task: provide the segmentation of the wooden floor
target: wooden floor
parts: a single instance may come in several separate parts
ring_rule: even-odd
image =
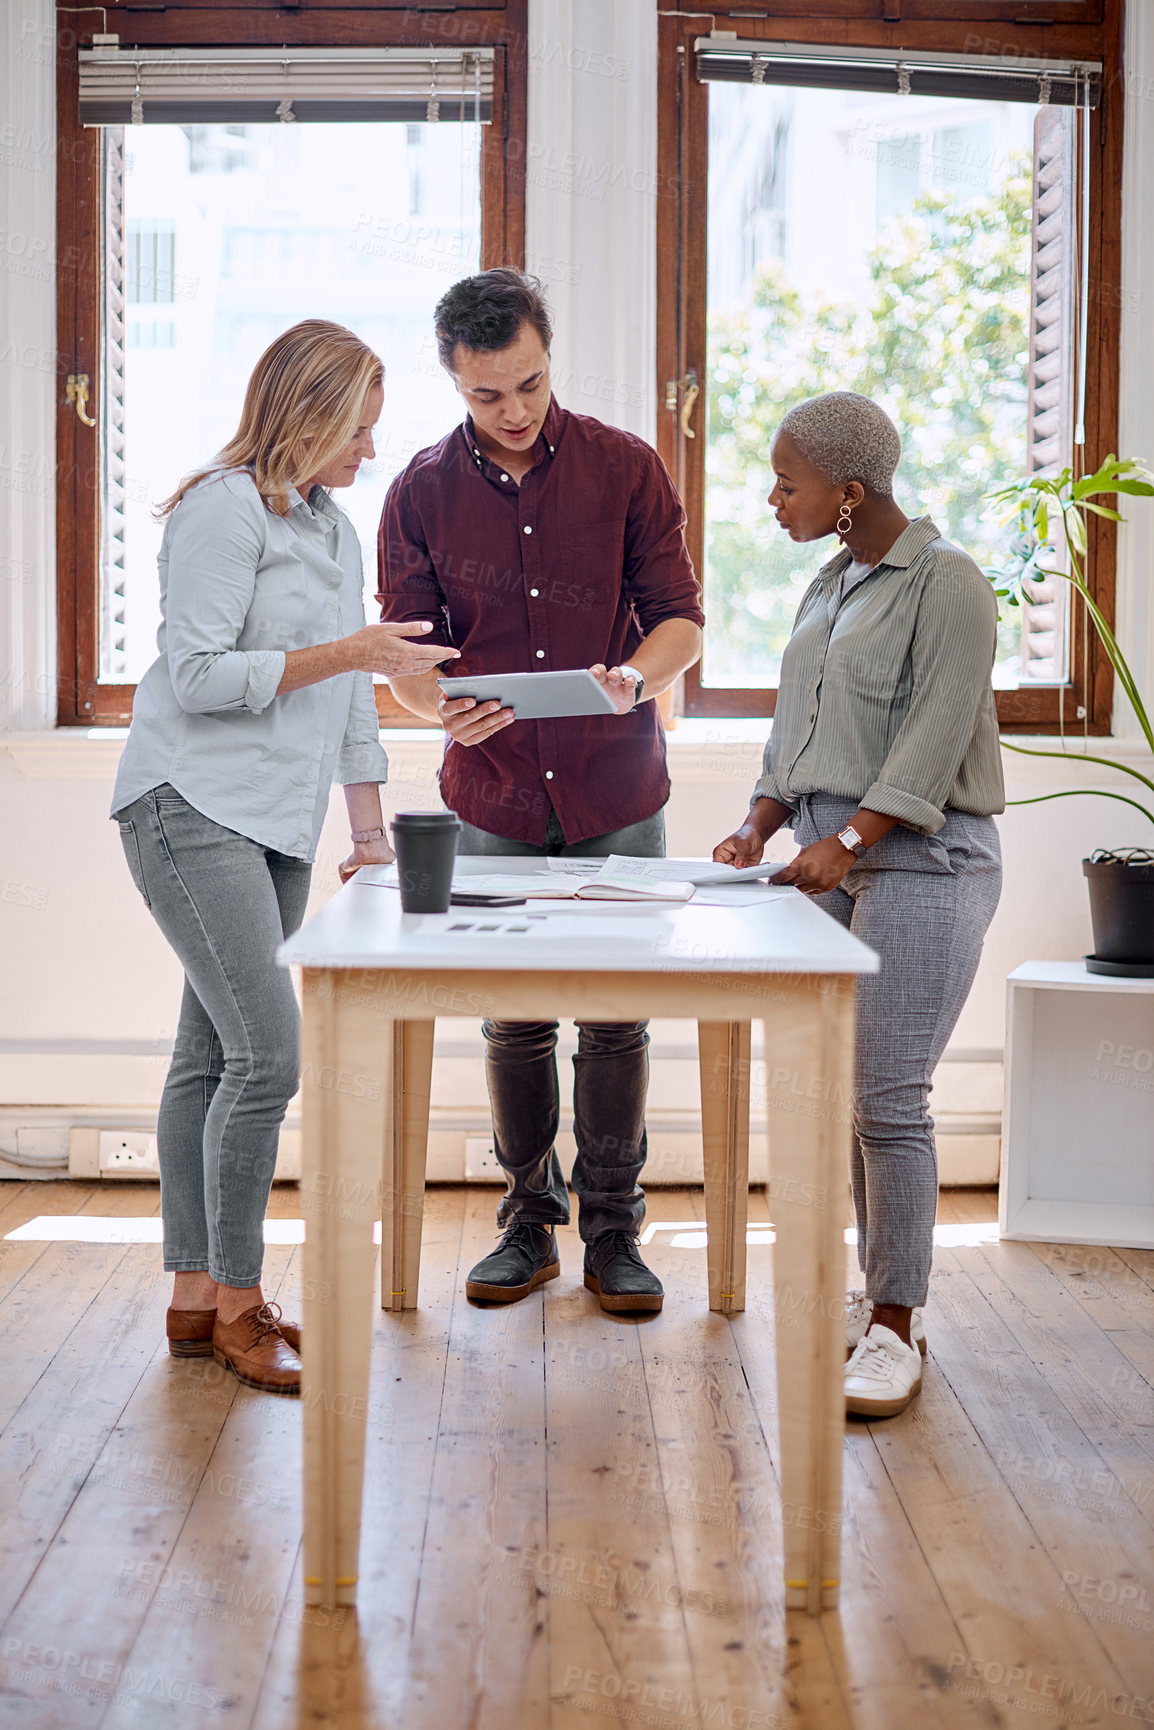
[[[331,1615],[301,1607],[299,1406],[244,1390],[211,1363],[171,1361],[162,1342],[166,1288],[157,1245],[0,1241],[0,1424],[3,1428],[0,1561],[0,1725],[37,1730],[128,1726],[276,1730],[298,1725],[417,1730],[560,1730],[617,1723],[671,1730],[831,1730],[1154,1723],[1154,1400],[1154,1253],[990,1243],[991,1192],[946,1193],[927,1320],[929,1355],[921,1399],[894,1421],[846,1427],[843,1610],[818,1622],[782,1610],[769,1244],[750,1245],[750,1308],[732,1322],[708,1314],[700,1193],[652,1191],[649,1222],[683,1224],[656,1234],[648,1252],[668,1289],[664,1314],[645,1323],[607,1319],[582,1287],[576,1232],[563,1233],[563,1277],[516,1307],[480,1311],[463,1300],[463,1272],[493,1243],[493,1191],[444,1189],[429,1194],[420,1310],[377,1319],[359,1611]],[[0,1237],[37,1214],[156,1215],[159,1193],[152,1185],[0,1184]],[[269,1247],[265,1288],[293,1316],[299,1296],[299,1249]],[[275,1191],[272,1213],[297,1216],[296,1190]],[[764,1197],[753,1195],[753,1224],[767,1219]]]

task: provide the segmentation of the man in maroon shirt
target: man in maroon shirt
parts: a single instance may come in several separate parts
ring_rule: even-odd
[[[495,703],[444,699],[433,675],[391,680],[397,698],[411,711],[442,726],[448,737],[439,786],[446,804],[462,818],[461,853],[583,857],[663,854],[668,779],[661,719],[653,700],[699,657],[701,640],[700,590],[684,546],[682,505],[657,455],[643,440],[585,416],[567,413],[550,396],[550,315],[537,282],[510,269],[495,269],[453,285],[435,310],[439,355],[468,407],[465,421],[437,445],[417,454],[390,487],[379,530],[379,594],[383,620],[434,622],[428,639],[461,651],[454,675],[588,667],[614,700],[615,715],[523,722]],[[611,1312],[660,1309],[663,1289],[636,1249],[645,1202],[637,1180],[646,1155],[644,1112],[648,1073],[646,1024],[580,1024],[574,1083],[575,1188],[585,1252],[585,1283]],[[497,1214],[503,1240],[467,1277],[470,1298],[512,1302],[560,1272],[553,1228],[570,1217],[554,1143],[558,1124],[557,1023],[485,1022],[495,1148],[509,1185]]]

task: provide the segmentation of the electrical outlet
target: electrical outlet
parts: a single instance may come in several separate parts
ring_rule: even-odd
[[[111,1175],[122,1172],[128,1174],[158,1174],[157,1138],[154,1133],[107,1130],[101,1130],[99,1141],[99,1170],[102,1174]]]
[[[465,1137],[465,1176],[467,1180],[505,1184],[506,1178],[494,1151],[492,1138]]]

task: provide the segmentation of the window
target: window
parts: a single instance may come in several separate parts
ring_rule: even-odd
[[[278,54],[264,57],[246,32],[244,76],[184,39],[183,66],[155,55],[141,67],[135,52],[82,58],[78,108],[77,83],[62,79],[61,122],[75,140],[75,175],[63,175],[61,227],[83,235],[100,293],[86,295],[85,263],[61,297],[61,347],[72,369],[89,372],[97,425],[89,430],[67,409],[60,434],[79,456],[61,493],[61,573],[75,572],[74,586],[61,585],[61,722],[122,724],[130,717],[133,686],[154,657],[159,608],[155,506],[190,469],[208,460],[236,427],[245,378],[273,335],[304,316],[324,316],[348,324],[382,355],[386,368],[386,403],[377,434],[378,459],[340,499],[362,539],[368,599],[375,588],[375,530],[388,481],[416,449],[439,438],[461,415],[455,393],[436,362],[430,314],[447,283],[488,263],[521,260],[524,198],[505,149],[504,120],[517,105],[503,39],[513,7],[494,19],[469,15],[482,43],[472,55],[459,42],[401,43],[382,57],[380,35],[413,33],[395,14],[362,21],[375,59],[341,47],[338,67],[311,49],[298,51],[285,88],[284,15],[262,7]],[[381,685],[378,707],[391,722],[410,721]],[[152,27],[166,51],[181,25],[157,18]],[[444,32],[449,19],[424,22]]]
[[[1003,533],[983,497],[1009,474],[1075,461],[1076,379],[1082,355],[1105,357],[1101,370],[1087,367],[1086,460],[1114,447],[1110,432],[1118,321],[1100,317],[1079,279],[1081,233],[1091,254],[1118,215],[1106,167],[1115,144],[1110,107],[1098,109],[1101,33],[1066,31],[1083,53],[1036,63],[966,57],[976,38],[959,30],[954,59],[939,29],[922,54],[912,25],[898,53],[869,46],[805,44],[802,20],[777,25],[783,40],[755,37],[744,19],[731,35],[703,37],[692,21],[662,21],[660,124],[664,146],[681,164],[679,197],[659,211],[659,380],[666,407],[659,444],[686,497],[691,551],[705,579],[707,626],[703,662],[686,677],[685,711],[702,716],[772,714],[780,659],[801,594],[835,544],[798,546],[782,539],[767,506],[771,433],[791,403],[833,388],[856,388],[882,402],[904,432],[897,496],[910,515],[927,514],[990,570],[1003,563]],[[1082,620],[1067,616],[1065,584],[1055,583],[1023,615],[1005,610],[994,676],[1003,724],[1039,728],[1076,723],[1088,706],[1098,727],[1109,727],[1107,670],[1081,666]],[[1110,588],[1112,537],[1100,536],[1094,563],[1097,583]],[[1081,210],[1083,142],[1088,148],[1094,202]],[[1090,300],[1084,349],[1077,310]]]

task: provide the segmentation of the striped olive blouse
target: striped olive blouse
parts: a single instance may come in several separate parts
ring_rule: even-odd
[[[819,791],[852,799],[867,809],[893,816],[916,831],[931,834],[942,828],[946,807],[977,815],[990,815],[1004,810],[1004,790],[991,670],[996,644],[997,604],[991,584],[969,556],[943,538],[934,523],[926,517],[913,520],[872,572],[839,602],[840,581],[852,558],[844,548],[823,567],[803,598],[783,658],[775,717],[754,799],[767,796],[793,808],[802,796]]]

